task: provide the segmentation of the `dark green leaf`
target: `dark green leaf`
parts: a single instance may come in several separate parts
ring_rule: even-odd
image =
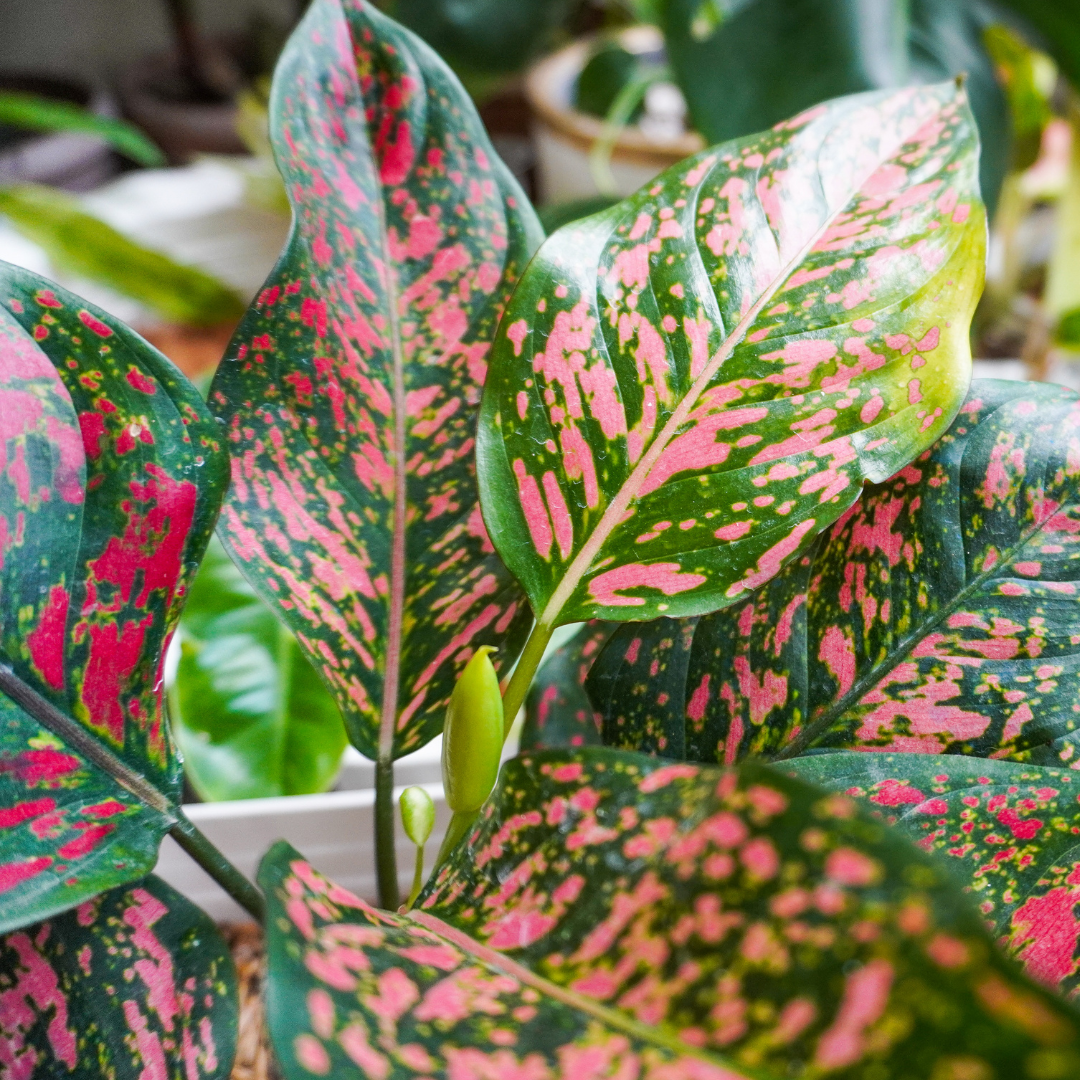
[[[605,41],[589,58],[576,81],[573,106],[580,111],[602,118],[606,118],[620,92],[640,75],[641,60],[616,41]],[[639,104],[628,122],[634,122],[644,108]]]
[[[1008,163],[1008,110],[981,39],[984,23],[971,3],[953,0],[875,0],[758,0],[743,4],[708,35],[695,30],[701,0],[667,0],[664,21],[668,58],[686,97],[693,124],[712,143],[766,128],[829,97],[965,74],[984,149],[980,173],[983,196],[992,209]]]
[[[550,752],[510,761],[472,836],[458,847],[409,916],[378,912],[322,878],[284,844],[270,851],[260,875],[271,906],[269,1026],[286,1076],[409,1076],[735,1080],[740,1077],[949,1078],[1066,1079],[1080,1067],[1080,1033],[1075,1015],[1063,1001],[1027,982],[1000,952],[944,868],[842,796],[828,795],[758,765],[729,770],[658,761],[601,748]]]
[[[527,695],[525,720],[520,741],[521,751],[544,748],[575,747],[600,743],[600,732],[596,715],[585,691],[585,679],[599,651],[618,625],[597,620],[583,625],[571,639],[552,653],[539,669]]]
[[[180,628],[182,653],[170,702],[173,730],[184,757],[186,777],[203,800],[237,799],[324,792],[335,780],[347,740],[340,713],[333,698],[287,628],[260,599],[232,563],[218,541],[212,541],[192,587]]]
[[[549,234],[566,225],[609,208],[619,200],[613,196],[598,195],[596,196],[548,206],[539,209],[539,218],[545,232]]]
[[[1074,87],[1080,87],[1080,4],[1075,0],[997,0],[1004,6],[1013,10],[1026,24],[1035,28],[1039,35],[1038,44],[1052,55]]]
[[[1080,982],[1080,824],[1080,775],[1076,771],[954,756],[938,757],[843,752],[814,755],[787,763],[784,769],[807,781],[841,792],[860,800],[909,835],[922,849],[941,855],[955,878],[970,892],[995,937],[1033,978],[1073,996]]]
[[[734,760],[749,753],[792,757],[810,747],[973,754],[1052,764],[1074,761],[1079,743],[1080,663],[1075,647],[1080,638],[1080,397],[1049,384],[976,381],[952,429],[937,445],[884,484],[875,485],[815,549],[745,603],[698,621],[686,680],[687,756],[698,760]]]
[[[395,0],[393,15],[425,40],[452,64],[459,64],[479,72],[512,72],[518,70],[550,44],[553,36],[573,8],[573,0]]]
[[[0,123],[40,131],[74,131],[99,136],[127,157],[139,164],[152,167],[165,165],[167,159],[161,150],[138,128],[126,121],[96,114],[70,103],[14,91],[0,91]]]
[[[883,481],[944,432],[962,399],[969,372],[968,322],[982,283],[985,224],[975,178],[977,136],[961,89],[951,84],[841,99],[820,106],[774,130],[704,151],[608,211],[561,230],[545,243],[522,277],[496,337],[478,430],[477,461],[485,519],[496,547],[526,589],[542,629],[596,617],[621,620],[699,614],[731,604],[774,575],[856,500],[865,480]]]
[[[111,890],[62,915],[0,938],[0,1068],[9,1080],[51,1077],[73,1080],[228,1080],[236,1046],[238,1011],[236,973],[227,946],[210,918],[161,880],[151,876],[133,885]]]
[[[210,533],[228,476],[215,424],[196,391],[156,350],[105,313],[26,271],[0,263],[0,451],[5,468],[0,479],[0,661],[85,743],[82,749],[46,727],[9,696],[0,697],[0,930],[20,926],[147,873],[155,861],[157,844],[171,822],[163,808],[180,800],[181,770],[165,726],[160,696],[162,655]],[[92,764],[99,751],[148,787],[157,810]]]
[[[233,341],[211,389],[210,404],[226,424],[236,467],[220,535],[255,589],[290,626],[338,700],[353,744],[369,757],[399,757],[437,735],[456,676],[479,645],[497,644],[503,666],[515,659],[530,618],[520,591],[489,544],[476,500],[473,454],[476,407],[494,330],[517,276],[539,238],[539,226],[524,196],[491,147],[478,116],[449,70],[422,42],[366,4],[342,7],[333,0],[315,0],[279,62],[271,103],[272,137],[297,219],[289,245]]]
[[[57,190],[34,184],[0,185],[0,211],[16,229],[45,250],[56,269],[98,282],[149,307],[168,320],[191,326],[207,326],[238,319],[244,312],[243,302],[233,291],[214,278],[193,267],[180,265],[165,255],[136,244],[100,220],[83,212],[77,199]]]

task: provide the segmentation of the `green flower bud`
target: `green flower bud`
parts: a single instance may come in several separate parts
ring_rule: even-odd
[[[504,738],[502,699],[497,676],[488,654],[496,650],[489,646],[481,646],[476,652],[462,673],[454,689],[447,712],[443,736],[442,771],[447,803],[455,813],[471,813],[479,809],[493,789],[497,777]]]
[[[432,832],[435,820],[435,805],[430,795],[422,787],[410,786],[402,792],[399,802],[403,825],[407,836],[417,847],[423,847]]]

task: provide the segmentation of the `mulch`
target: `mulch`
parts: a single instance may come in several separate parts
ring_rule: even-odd
[[[281,1075],[275,1063],[263,1020],[262,988],[264,977],[264,949],[261,929],[254,923],[221,923],[219,928],[229,946],[237,971],[240,1007],[237,1046],[231,1080],[281,1080]]]

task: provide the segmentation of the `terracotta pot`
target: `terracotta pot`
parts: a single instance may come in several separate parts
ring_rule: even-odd
[[[534,136],[537,152],[540,194],[544,203],[555,204],[588,198],[600,194],[589,169],[589,153],[603,131],[604,123],[600,118],[575,110],[572,105],[576,82],[593,49],[593,39],[582,39],[543,59],[528,72],[525,82],[526,95],[534,115]],[[651,136],[635,126],[628,126],[620,133],[611,156],[611,171],[619,196],[631,194],[663,170],[705,147],[704,140],[695,132],[685,132],[675,138],[661,139]],[[618,39],[627,50],[638,54],[661,53],[664,44],[660,31],[650,26],[637,26],[624,31]]]

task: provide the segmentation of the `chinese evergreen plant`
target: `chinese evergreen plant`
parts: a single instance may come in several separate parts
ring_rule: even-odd
[[[1080,1026],[1073,1008],[1080,892],[1072,777],[1079,398],[1055,387],[969,383],[968,323],[981,288],[985,240],[976,133],[963,88],[953,82],[842,98],[683,162],[627,201],[542,241],[534,213],[493,151],[467,98],[435,53],[362,0],[315,0],[280,62],[272,100],[273,140],[295,214],[290,242],[227,352],[206,404],[160,355],[115,320],[47,282],[8,266],[0,284],[2,724],[0,827],[0,1075],[224,1079],[236,1048],[236,978],[222,939],[203,914],[148,873],[169,832],[265,926],[267,1023],[284,1076],[691,1080],[1068,1078],[1080,1071]],[[288,628],[342,711],[351,743],[376,761],[379,909],[328,881],[283,842],[264,857],[257,891],[193,827],[180,809],[181,766],[162,708],[163,653],[221,507],[219,535],[240,570]],[[399,908],[393,836],[393,760],[438,735],[445,722],[444,771],[454,822],[433,878]],[[232,585],[215,617],[265,648],[247,593]],[[408,835],[421,847],[432,831],[432,806],[413,788],[402,801]],[[507,728],[527,700],[526,752],[494,775]],[[535,675],[555,627],[581,622],[582,630]],[[318,746],[294,770],[321,768]]]

